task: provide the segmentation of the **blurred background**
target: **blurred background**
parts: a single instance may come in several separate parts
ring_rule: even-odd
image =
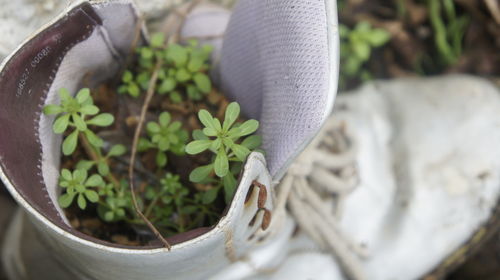
[[[368,81],[376,79],[391,79],[400,77],[427,76],[451,73],[467,73],[487,78],[500,86],[500,1],[496,0],[338,0],[341,43],[340,91],[354,89]],[[448,276],[448,279],[500,279],[500,234],[498,230],[491,239],[462,265]],[[0,240],[3,239],[4,232],[16,205],[0,182]],[[0,44],[0,50],[9,50],[18,43],[19,33],[33,31],[38,21],[28,31],[26,26],[3,27],[2,35],[6,36]],[[58,9],[67,5],[66,1],[39,1],[53,3],[22,16],[31,17],[39,15],[42,22]],[[165,1],[142,1],[141,8],[159,11],[168,9],[182,1]],[[0,19],[4,20],[17,15],[10,13],[15,4],[10,3],[0,9]],[[234,1],[220,0],[229,6]],[[5,277],[0,269],[0,280]],[[20,13],[28,13],[24,9]]]

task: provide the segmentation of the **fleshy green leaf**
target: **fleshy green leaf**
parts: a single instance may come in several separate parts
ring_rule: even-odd
[[[231,102],[227,107],[225,113],[225,118],[223,124],[223,129],[226,131],[230,128],[237,119],[239,116],[240,112],[240,108],[239,104],[235,102]]]
[[[207,205],[213,203],[217,197],[217,196],[219,189],[220,188],[213,188],[209,190],[204,192],[202,198],[202,203]]]
[[[90,90],[87,88],[83,88],[77,93],[76,98],[77,102],[80,104],[82,104],[86,102],[90,97]]]
[[[216,139],[212,141],[212,145],[210,147],[211,150],[215,152],[215,151],[219,150],[220,146],[221,148],[222,142],[220,138],[216,138]]]
[[[193,129],[192,135],[194,140],[208,140],[209,138],[204,134],[202,130],[198,129],[194,130]]]
[[[193,141],[188,144],[185,149],[187,153],[192,155],[200,153],[204,151],[209,148],[212,143],[212,141],[208,140],[197,140]]]
[[[170,122],[171,121],[171,117],[170,113],[166,112],[162,112],[159,117],[159,122],[162,127],[166,127]]]
[[[379,47],[385,44],[391,38],[390,33],[383,29],[375,29],[370,32],[370,36],[367,38],[370,43],[373,47]]]
[[[121,156],[126,153],[127,150],[125,146],[120,144],[119,144],[112,146],[112,147],[108,153],[109,158],[110,157],[115,156]]]
[[[137,84],[133,83],[130,83],[127,88],[127,93],[128,91],[129,95],[135,98],[137,98],[140,94],[140,89]]]
[[[74,130],[71,134],[67,136],[63,142],[62,147],[63,153],[64,155],[68,155],[72,154],[75,150],[78,142],[78,130]]]
[[[153,146],[148,140],[144,138],[140,138],[138,144],[138,151],[141,152],[148,150],[148,149],[153,147]]]
[[[73,200],[75,195],[74,194],[70,194],[66,193],[66,194],[61,195],[58,200],[59,204],[62,208],[66,208],[70,206]]]
[[[77,129],[81,131],[85,131],[87,128],[87,126],[83,119],[81,118],[79,114],[75,113],[73,113],[72,116],[73,121]]]
[[[228,205],[230,203],[233,197],[237,186],[237,182],[233,174],[229,173],[227,175],[223,177],[223,182],[225,197],[225,201]]]
[[[191,75],[186,69],[182,68],[176,72],[176,76],[175,77],[177,81],[182,83],[188,81],[190,78],[191,80]]]
[[[189,99],[197,101],[202,99],[203,96],[202,95],[199,89],[195,85],[191,85],[191,84],[187,86],[186,91],[187,89],[187,94],[189,98]]]
[[[83,169],[88,170],[94,166],[92,165],[96,164],[92,161],[88,160],[81,160],[77,163],[76,168],[77,169]]]
[[[163,152],[158,152],[156,156],[156,164],[160,167],[164,167],[167,163],[167,157],[165,153]]]
[[[198,112],[198,116],[202,124],[206,127],[216,129],[216,127],[214,123],[214,119],[210,113],[207,110],[203,109]]]
[[[170,96],[171,101],[174,103],[180,103],[182,102],[182,98],[181,94],[177,91],[173,91],[172,93],[171,91],[169,98]]]
[[[204,135],[209,136],[217,136],[217,131],[214,129],[210,127],[207,127],[202,130],[202,131]]]
[[[77,169],[73,171],[73,179],[77,181],[82,183],[86,180],[87,176],[87,171],[83,169]]]
[[[72,99],[71,95],[67,89],[66,88],[62,88],[59,90],[59,94],[61,101],[61,102],[70,100]]]
[[[371,53],[371,49],[368,43],[360,41],[355,44],[352,44],[351,46],[353,50],[356,55],[360,60],[365,61],[369,59]]]
[[[43,113],[46,115],[53,115],[58,114],[63,112],[63,110],[61,106],[55,105],[46,105],[43,110]]]
[[[204,62],[203,57],[202,57],[198,55],[192,55],[190,59],[187,67],[189,71],[194,72],[199,72],[202,67]]]
[[[99,148],[103,146],[103,140],[96,135],[95,133],[88,129],[84,131],[85,136],[91,145],[97,148]]]
[[[69,181],[72,180],[72,176],[71,172],[67,169],[63,168],[65,169],[62,169],[61,173],[61,177],[65,180]]]
[[[97,106],[93,105],[86,105],[81,108],[80,111],[83,114],[90,115],[94,115],[98,113],[99,112],[99,108]]]
[[[189,177],[190,181],[195,183],[199,183],[206,179],[212,171],[213,169],[213,164],[208,164],[210,165],[201,166],[196,168],[190,173]]]
[[[126,83],[128,83],[132,81],[133,81],[133,75],[130,71],[126,70],[128,71],[125,71],[122,77],[122,81]]]
[[[158,89],[158,93],[160,94],[164,94],[173,90],[174,90],[177,84],[176,80],[170,77],[168,77],[163,80]]]
[[[151,46],[157,48],[159,48],[163,46],[165,40],[165,36],[163,33],[157,32],[159,33],[154,33],[151,38]]]
[[[176,66],[179,67],[184,65],[187,63],[188,55],[187,50],[183,47],[177,44],[170,44],[168,48],[166,53],[168,54],[166,56],[167,60],[173,61]]]
[[[212,85],[211,87],[211,82],[207,75],[200,73],[198,73],[194,75],[193,79],[196,85],[201,92],[205,93],[209,93],[211,91]]]
[[[262,137],[259,135],[252,135],[244,139],[241,145],[244,146],[250,150],[252,150],[258,148],[262,143]]]
[[[239,131],[239,136],[245,136],[253,133],[257,130],[259,126],[259,122],[256,120],[251,119],[246,121],[238,127]]]
[[[114,217],[114,212],[110,211],[106,211],[108,212],[105,212],[104,216],[104,220],[108,222],[109,222],[113,221]]]
[[[222,178],[222,177],[226,176],[229,170],[229,164],[228,159],[226,153],[223,149],[219,149],[218,154],[217,152],[216,158],[214,164],[214,169],[217,176]]]
[[[169,138],[163,137],[162,136],[158,142],[158,146],[159,150],[163,151],[167,151],[170,147],[170,143]],[[169,135],[172,136],[176,136],[174,135]]]
[[[55,121],[53,125],[53,129],[54,133],[59,134],[65,132],[69,124],[69,122],[70,114],[64,114],[66,115],[59,116]]]
[[[97,168],[100,175],[105,176],[107,176],[109,173],[110,172],[109,167],[107,163],[103,161],[99,161],[101,162],[98,162]]]
[[[235,144],[231,146],[231,150],[233,151],[235,155],[240,161],[244,161],[250,152],[250,150],[246,147],[242,145]]]
[[[80,209],[84,210],[86,208],[87,204],[87,203],[83,194],[79,194],[77,199],[77,203]]]
[[[87,124],[92,125],[94,125],[104,127],[111,125],[114,121],[114,116],[108,113],[102,113],[98,115],[87,121]]]
[[[154,54],[152,50],[151,49],[147,47],[143,47],[142,49],[141,47],[140,54],[142,59],[148,60],[152,58]]]
[[[89,201],[95,203],[99,201],[99,196],[96,191],[90,190],[86,190],[85,193],[85,195]]]
[[[159,125],[157,124],[159,123],[153,122],[148,122],[147,125],[147,131],[150,133],[159,133],[161,129]]]

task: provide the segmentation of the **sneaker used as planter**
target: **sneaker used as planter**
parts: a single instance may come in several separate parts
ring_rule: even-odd
[[[455,75],[435,78],[405,79],[370,83],[355,91],[342,94],[337,98],[333,114],[328,120],[318,136],[295,161],[278,187],[278,196],[287,196],[289,208],[301,230],[291,242],[294,252],[278,270],[279,279],[347,279],[341,272],[353,279],[439,279],[462,262],[498,229],[500,186],[500,150],[496,147],[500,141],[500,90],[487,80],[463,75]],[[317,248],[304,241],[305,235],[316,242]],[[306,269],[311,260],[315,260],[314,269]],[[325,254],[325,250],[334,254],[334,259]]]
[[[216,74],[224,93],[238,102],[246,116],[260,120],[265,154],[253,153],[247,159],[234,197],[224,216],[212,227],[198,229],[170,238],[171,251],[159,245],[146,247],[116,245],[87,235],[71,227],[57,203],[61,137],[51,131],[52,118],[42,114],[43,105],[57,103],[57,91],[63,87],[75,93],[84,80],[94,86],[117,74],[131,48],[139,16],[134,4],[128,0],[97,1],[79,1],[21,45],[0,66],[0,177],[25,213],[19,212],[8,233],[2,259],[12,279],[206,279],[219,273],[228,279],[241,279],[260,271],[269,271],[275,268],[285,256],[288,248],[287,243],[294,230],[294,222],[285,211],[275,212],[275,192],[273,186],[284,174],[287,167],[319,130],[332,108],[337,85],[338,53],[335,1],[304,2],[300,0],[267,2],[244,0],[238,2],[231,17],[220,56],[220,65]],[[251,270],[232,269],[237,265],[253,259]],[[42,258],[41,266],[31,264]],[[36,258],[30,249],[39,253]]]

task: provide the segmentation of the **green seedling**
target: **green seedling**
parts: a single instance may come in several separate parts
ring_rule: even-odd
[[[93,105],[93,100],[90,95],[90,91],[86,88],[82,89],[77,93],[75,99],[70,95],[69,91],[63,88],[58,92],[62,103],[59,105],[49,105],[45,106],[43,112],[47,115],[58,115],[53,124],[53,131],[57,134],[62,134],[74,127],[74,130],[63,140],[62,150],[64,155],[69,155],[73,153],[77,147],[79,134],[81,133],[93,147],[98,148],[102,147],[104,141],[87,127],[91,125],[105,127],[111,125],[115,119],[111,114],[105,113],[98,114],[100,110],[97,106]],[[88,120],[87,116],[94,116]]]
[[[67,169],[63,169],[61,172],[59,186],[66,189],[66,193],[59,197],[59,203],[61,207],[66,208],[70,206],[73,202],[75,197],[77,198],[77,204],[82,210],[86,208],[88,202],[95,203],[99,201],[99,196],[95,189],[97,187],[101,186],[104,182],[101,176],[97,174],[94,174],[89,177],[87,171],[82,169],[77,169],[71,172]]]
[[[172,102],[177,103],[182,102],[183,98],[181,92],[185,92],[189,99],[198,101],[202,99],[205,94],[209,93],[212,89],[211,81],[207,74],[209,67],[209,63],[210,55],[213,49],[211,46],[198,46],[197,40],[192,40],[185,46],[177,44],[173,44],[165,45],[165,39],[162,33],[153,34],[150,45],[137,48],[138,58],[138,71],[135,76],[132,71],[125,71],[122,77],[123,84],[119,87],[119,93],[126,93],[133,97],[138,97],[142,91],[148,90],[149,82],[154,71],[155,65],[160,61],[162,66],[158,73],[158,81],[156,87],[158,94],[168,94]]]
[[[213,117],[207,110],[199,110],[198,116],[204,127],[202,131],[195,131],[193,134],[194,141],[190,142],[186,147],[186,153],[193,155],[198,154],[208,150],[214,154],[213,162],[204,166],[198,167],[191,172],[190,177],[191,181],[197,183],[205,181],[214,172],[217,177],[221,178],[226,194],[226,202],[230,197],[231,199],[237,184],[234,173],[230,171],[232,165],[236,163],[239,167],[252,150],[257,148],[261,144],[261,140],[260,136],[254,135],[241,139],[243,137],[254,133],[259,128],[259,122],[255,120],[248,120],[243,123],[236,123],[240,113],[240,107],[236,102],[232,102],[227,107],[225,113],[225,118],[222,125],[218,119]]]
[[[149,122],[146,127],[149,139],[141,138],[138,145],[138,151],[144,151],[153,148],[158,150],[156,157],[156,165],[163,168],[168,162],[167,152],[169,151],[175,154],[180,155],[184,154],[184,148],[189,135],[186,130],[182,129],[182,124],[178,121],[171,121],[171,115],[167,112],[162,112],[159,117],[158,122]]]
[[[386,30],[377,28],[372,28],[368,22],[359,22],[352,30],[340,23],[339,32],[341,40],[340,45],[340,52],[342,69],[341,74],[341,81],[345,80],[346,78],[359,77],[363,80],[369,79],[371,77],[370,73],[362,69],[362,66],[371,58],[372,49],[380,47],[387,43],[390,39],[390,35]]]

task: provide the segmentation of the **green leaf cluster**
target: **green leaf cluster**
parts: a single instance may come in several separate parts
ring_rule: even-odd
[[[135,76],[133,71],[125,71],[122,77],[122,84],[119,88],[118,93],[126,93],[133,97],[137,97],[144,91],[148,89],[150,80],[155,66],[157,62],[161,61],[163,66],[158,73],[158,81],[156,87],[158,94],[168,94],[172,102],[177,103],[182,102],[183,98],[182,93],[184,93],[192,100],[201,100],[204,94],[209,93],[212,89],[211,81],[208,75],[210,55],[213,49],[210,45],[198,46],[197,40],[192,40],[185,46],[177,44],[165,44],[164,34],[158,33],[152,35],[150,45],[137,48],[138,60],[139,66]]]
[[[103,220],[107,222],[115,222],[127,219],[127,213],[134,213],[134,209],[133,206],[130,192],[128,186],[128,182],[125,180],[121,180],[119,189],[112,185],[114,184],[107,184],[99,189],[99,194],[101,198],[101,202],[98,206],[97,210],[99,217]]]
[[[194,131],[193,134],[194,141],[190,142],[186,147],[186,153],[193,155],[198,154],[208,150],[214,155],[213,160],[210,164],[198,167],[191,172],[190,179],[192,182],[199,183],[207,181],[213,173],[220,178],[225,191],[226,203],[232,198],[237,184],[235,176],[240,172],[241,165],[252,150],[258,148],[261,144],[261,137],[257,135],[251,135],[259,128],[259,122],[253,119],[240,123],[236,122],[240,114],[240,107],[237,102],[232,102],[227,106],[223,123],[213,116],[206,110],[200,110],[198,116],[204,127],[202,131]]]
[[[111,114],[105,113],[99,114],[99,108],[94,105],[89,89],[85,88],[79,91],[74,98],[70,94],[65,88],[59,91],[60,105],[53,104],[45,106],[43,111],[47,115],[57,115],[53,125],[54,133],[67,133],[62,146],[64,155],[72,155],[79,144],[88,143],[86,149],[90,149],[95,154],[96,158],[91,160],[83,159],[78,162],[73,172],[63,168],[59,181],[59,185],[66,190],[59,198],[60,207],[67,208],[76,200],[79,207],[84,210],[89,203],[99,203],[98,212],[102,219],[106,221],[116,221],[125,217],[125,209],[133,210],[131,203],[124,203],[125,199],[130,197],[128,190],[114,180],[111,175],[109,163],[112,158],[123,156],[127,151],[124,145],[118,144],[111,146],[105,155],[102,151],[105,142],[89,128],[95,126],[105,127],[113,124],[114,118]],[[84,138],[83,143],[78,142],[79,136]]]
[[[180,182],[180,177],[171,173],[166,173],[164,177],[160,180],[160,186],[157,188],[149,186],[145,193],[145,199],[149,201],[149,205],[146,210],[145,215],[152,218],[152,220],[176,232],[184,232],[187,230],[195,228],[203,219],[210,218],[215,218],[218,216],[212,212],[213,206],[207,206],[202,204],[199,200],[199,196],[195,196],[195,200],[189,197],[189,189]]]
[[[103,140],[96,135],[93,131],[89,129],[89,126],[98,126],[105,127],[111,125],[114,121],[114,117],[108,113],[103,113],[99,114],[99,108],[93,104],[93,100],[91,96],[88,88],[81,89],[73,99],[68,90],[63,88],[59,91],[60,105],[48,105],[44,107],[43,112],[47,115],[57,115],[53,125],[53,131],[57,134],[63,134],[69,130],[74,129],[65,138],[62,145],[62,150],[64,155],[69,155],[73,153],[77,147],[79,133],[83,134],[90,144],[96,148],[100,148],[103,144]],[[91,119],[87,117],[92,116]]]
[[[167,152],[169,151],[177,155],[181,155],[184,154],[184,148],[188,139],[188,134],[186,130],[182,129],[182,124],[178,121],[173,121],[169,112],[162,112],[159,117],[158,122],[148,122],[146,129],[149,138],[140,138],[138,146],[138,150],[142,152],[151,149],[157,149],[156,160],[157,167],[164,167],[168,161]]]
[[[373,28],[367,21],[361,21],[352,29],[342,24],[339,25],[340,45],[341,67],[342,65],[341,75],[348,77],[359,77],[365,80],[370,78],[370,73],[362,69],[363,64],[369,60],[372,52],[372,49],[380,47],[387,43],[390,39],[390,34],[386,30],[378,28]]]
[[[62,169],[59,181],[59,186],[67,190],[65,193],[59,197],[59,203],[61,207],[65,208],[70,206],[76,197],[79,208],[84,209],[87,207],[87,201],[94,203],[99,202],[99,194],[92,188],[102,186],[104,182],[101,176],[97,174],[94,174],[89,177],[87,171],[83,169],[77,169],[72,172],[67,169]]]

